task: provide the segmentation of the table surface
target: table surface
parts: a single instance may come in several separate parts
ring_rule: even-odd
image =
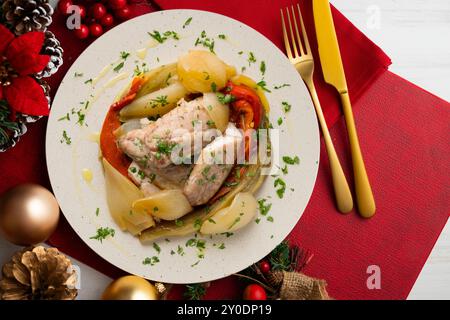
[[[449,102],[450,98],[450,85],[449,81],[450,71],[450,42],[448,38],[441,39],[440,35],[447,37],[450,32],[450,0],[436,0],[432,1],[422,0],[332,0],[331,2],[342,12],[361,30],[384,50],[392,59],[393,63],[390,70]],[[447,224],[413,287],[408,299],[450,299],[450,223]],[[97,299],[111,279],[91,268],[79,262],[73,261],[80,269],[80,282],[79,299]],[[13,253],[21,248],[8,243],[0,237],[0,265],[8,261]],[[54,5],[58,0],[49,0]]]

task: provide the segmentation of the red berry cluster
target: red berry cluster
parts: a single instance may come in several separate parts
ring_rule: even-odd
[[[113,25],[116,19],[123,20],[130,18],[131,12],[127,0],[104,0],[100,1],[86,0],[60,0],[58,4],[58,9],[65,15],[69,15],[73,12],[69,10],[70,6],[75,5],[79,7],[79,12],[82,23],[79,28],[74,30],[74,35],[80,39],[85,39],[90,36],[95,37],[101,36],[105,30]]]

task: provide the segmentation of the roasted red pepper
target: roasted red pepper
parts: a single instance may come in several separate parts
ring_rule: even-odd
[[[118,101],[114,103],[111,105],[111,109],[115,111],[119,111],[120,110],[132,102],[135,98],[138,92],[144,83],[144,78],[140,77],[135,77],[132,82],[132,84],[127,94]]]
[[[231,103],[232,111],[234,111],[236,116],[237,115],[242,117],[237,123],[241,125],[241,129],[245,130],[247,129],[254,128],[254,129],[258,128],[261,122],[262,116],[262,104],[259,97],[254,90],[246,86],[242,85],[236,85],[229,81],[226,88],[226,93],[232,95],[235,99],[235,101]]]

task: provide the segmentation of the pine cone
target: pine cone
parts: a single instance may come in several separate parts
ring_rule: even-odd
[[[45,35],[45,40],[40,54],[50,55],[50,60],[47,66],[41,72],[36,75],[37,78],[43,78],[48,77],[57,72],[59,68],[63,63],[63,54],[64,52],[59,41],[52,32],[46,30]]]
[[[4,265],[2,270],[3,278],[0,282],[0,300],[72,300],[76,298],[77,294],[77,290],[75,287],[77,276],[73,269],[69,259],[55,248],[46,248],[39,246],[40,247],[28,248],[16,253],[9,262]]]
[[[52,20],[53,9],[48,0],[4,0],[2,6],[3,16],[8,26],[17,36],[31,31],[45,31],[47,27],[51,24]]]

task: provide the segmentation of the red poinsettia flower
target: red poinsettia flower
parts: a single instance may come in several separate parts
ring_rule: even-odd
[[[48,103],[43,89],[30,75],[37,73],[43,70],[48,63],[50,58],[48,55],[40,55],[45,36],[43,32],[28,32],[16,38],[5,26],[0,25],[0,100],[6,100],[12,110],[12,114],[18,112],[29,115],[39,116],[48,115]]]

